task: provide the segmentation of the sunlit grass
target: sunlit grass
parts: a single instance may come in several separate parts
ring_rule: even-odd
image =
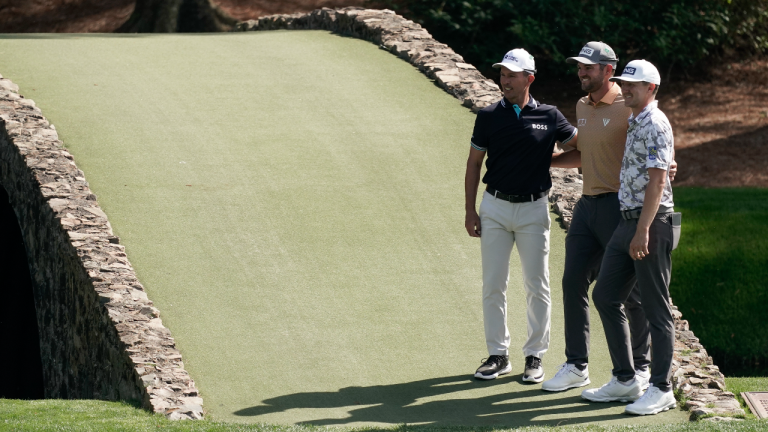
[[[764,364],[768,354],[768,219],[768,189],[718,189],[680,188],[674,190],[675,209],[683,213],[682,233],[679,248],[673,252],[673,271],[670,289],[672,298],[690,324],[693,330],[727,376],[762,375],[768,373],[768,365]]]

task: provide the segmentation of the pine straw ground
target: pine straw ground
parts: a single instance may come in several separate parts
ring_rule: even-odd
[[[714,68],[707,79],[690,80],[679,72],[671,84],[663,85],[659,97],[661,106],[670,119],[676,136],[677,159],[680,167],[674,186],[732,187],[742,186],[757,187],[768,187],[768,173],[761,165],[768,161],[768,59],[726,64]],[[130,0],[0,0],[0,32],[111,32],[126,20],[132,11],[134,2]],[[278,13],[306,12],[320,7],[371,6],[374,2],[363,0],[213,0],[223,9],[240,20]],[[541,76],[534,93],[546,102],[559,106],[566,116],[573,121],[575,116],[575,100],[580,96],[576,79],[569,83],[549,82]]]

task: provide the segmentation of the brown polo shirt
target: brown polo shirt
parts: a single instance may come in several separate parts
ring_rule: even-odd
[[[631,113],[631,109],[625,106],[619,85],[614,84],[607,93],[598,103],[593,103],[588,96],[582,97],[577,103],[576,110],[578,122],[578,141],[575,146],[581,153],[581,159],[583,178],[583,195],[595,195],[608,192],[618,192],[620,184],[620,173],[626,140],[628,125],[628,119]]]

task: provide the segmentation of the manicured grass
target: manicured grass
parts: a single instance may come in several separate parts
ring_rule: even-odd
[[[768,391],[768,377],[736,377],[730,378],[726,377],[726,386],[727,390],[733,392],[737,397],[750,418],[754,417],[751,413],[745,402],[741,396],[741,392],[760,391]]]
[[[475,116],[411,65],[368,42],[319,31],[278,31],[199,35],[0,35],[0,73],[20,85],[22,95],[34,100],[53,124],[85,175],[162,318],[174,336],[187,368],[198,386],[211,420],[236,422],[357,426],[411,424],[472,427],[574,424],[629,424],[686,422],[686,415],[676,409],[659,416],[627,418],[622,404],[589,404],[579,397],[581,388],[555,394],[521,383],[526,320],[521,268],[515,252],[508,295],[513,373],[492,382],[477,382],[471,376],[487,353],[482,329],[480,243],[464,231],[463,178]],[[550,378],[564,359],[562,291],[564,232],[555,225],[551,237],[552,341],[543,366]],[[609,381],[610,361],[598,313],[593,313],[590,364],[593,386]]]
[[[768,260],[768,189],[719,189],[679,188],[674,190],[675,208],[683,213],[683,225],[680,246],[673,254],[673,273],[671,287],[671,296],[689,322],[693,330],[727,376],[768,375]]]
[[[510,429],[498,428],[442,427],[401,425],[388,428],[365,427],[361,428],[325,427],[306,425],[283,425],[226,423],[206,420],[198,421],[170,421],[159,415],[154,415],[124,403],[87,400],[64,401],[56,400],[23,401],[0,399],[0,432],[10,431],[17,432],[124,432],[162,431],[177,432],[309,432],[334,431],[345,432],[368,431],[426,432],[431,431],[456,432],[512,430],[530,432],[569,431],[577,432],[588,431],[678,432],[731,431],[740,432],[763,431],[768,427],[768,421],[749,420],[735,423],[722,423],[696,422],[650,425],[623,425],[605,426],[593,425],[542,427],[526,427]]]

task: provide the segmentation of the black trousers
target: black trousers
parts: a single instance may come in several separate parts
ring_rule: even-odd
[[[671,274],[672,227],[670,214],[656,216],[649,229],[649,254],[641,260],[635,261],[629,256],[629,245],[636,232],[638,220],[622,220],[611,238],[603,258],[602,268],[593,293],[593,300],[601,316],[613,365],[613,375],[623,382],[631,378],[635,375],[630,338],[630,331],[626,315],[622,306],[630,295],[629,282],[636,279],[642,306],[649,324],[652,344],[651,376],[650,383],[664,392],[671,390],[671,368],[674,344],[674,326],[669,297],[669,286]]]
[[[575,207],[572,222],[566,238],[565,270],[562,283],[564,310],[566,353],[567,363],[584,366],[588,364],[590,335],[588,290],[591,283],[597,278],[606,248],[621,219],[617,193],[610,193],[597,198],[583,196]],[[647,321],[641,306],[640,296],[633,279],[626,282],[631,292],[624,306],[629,321],[634,365],[637,369],[646,369],[650,363],[650,335]]]

